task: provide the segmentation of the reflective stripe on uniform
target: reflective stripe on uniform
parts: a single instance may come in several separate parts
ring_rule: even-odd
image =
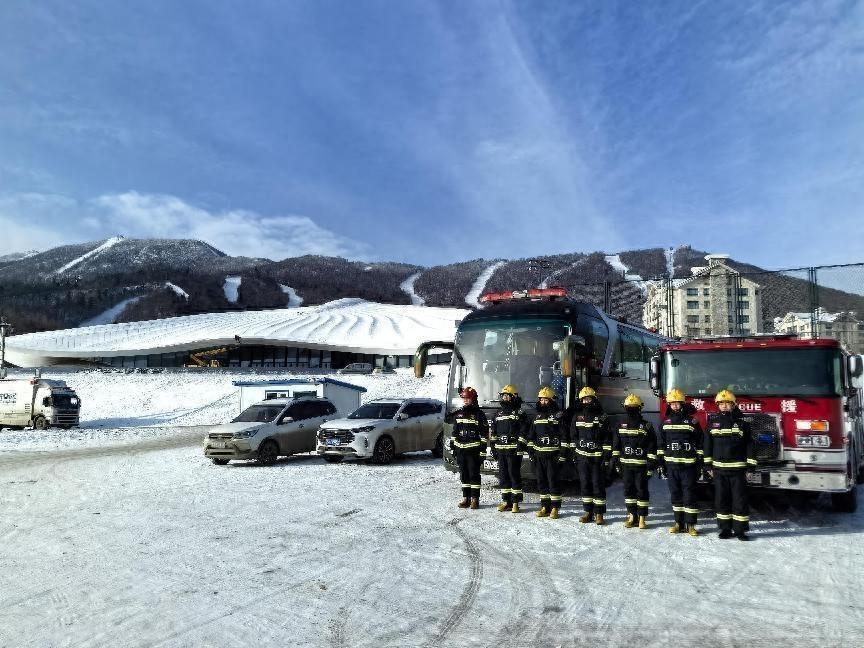
[[[676,457],[666,456],[664,460],[668,463],[693,464],[695,463],[696,459],[691,457],[690,458],[680,457]]]
[[[605,505],[606,503],[606,499],[593,498],[592,500],[595,505]]]
[[[535,446],[535,450],[538,452],[554,452],[559,450],[560,448],[557,446]]]
[[[457,423],[466,424],[472,424],[479,425],[480,423],[479,421],[475,419],[471,419],[457,418],[455,422]]]
[[[732,519],[739,522],[749,522],[749,516],[745,516],[732,514]]]
[[[665,430],[679,430],[692,431],[696,428],[692,425],[686,424],[665,424],[660,427]]]
[[[576,448],[575,451],[578,454],[582,456],[595,458],[602,457],[602,451],[594,452],[589,452]]]
[[[622,464],[643,465],[647,465],[647,460],[637,459],[630,459],[624,458],[620,460]]]
[[[454,445],[458,448],[463,449],[467,449],[479,447],[484,443],[481,441],[464,443],[454,440]]]
[[[672,506],[674,512],[684,512],[685,510],[683,506],[674,506],[673,504],[673,508]]]
[[[557,424],[558,422],[556,419],[552,418],[548,418],[544,419],[535,419],[534,423],[537,424]]]
[[[733,516],[730,514],[717,513],[716,515],[717,519],[724,520],[732,520]]]
[[[725,436],[732,435],[743,436],[743,432],[740,428],[736,429],[728,428],[720,428],[716,429],[712,429],[709,431],[711,435],[716,436]]]
[[[513,414],[511,415],[503,415],[499,416],[494,420],[517,420],[519,417],[519,415]]]
[[[727,462],[715,460],[712,463],[715,468],[724,468],[728,469],[741,468],[747,468],[747,461],[735,461]]]
[[[634,498],[625,498],[625,504],[636,504],[637,502],[638,501]]]
[[[758,461],[756,459],[748,458],[747,460],[747,464],[750,465],[758,465]]]
[[[641,507],[646,508],[651,504],[648,500],[637,500],[637,506]]]
[[[699,513],[699,509],[697,508],[683,507],[683,511],[690,514],[697,514]]]

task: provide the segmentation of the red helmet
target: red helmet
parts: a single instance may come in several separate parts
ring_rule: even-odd
[[[460,397],[464,399],[468,399],[476,403],[478,400],[478,395],[476,391],[473,387],[464,387],[460,392]]]

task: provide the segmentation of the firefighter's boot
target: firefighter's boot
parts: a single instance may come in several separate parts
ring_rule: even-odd
[[[724,529],[720,531],[718,535],[719,539],[728,539],[732,537],[733,535],[731,530],[727,529]]]
[[[627,518],[624,523],[625,528],[632,528],[635,524],[635,518],[634,514],[630,513],[628,513]]]
[[[468,508],[470,505],[470,499],[466,497],[458,504],[459,509],[460,508]]]
[[[605,523],[604,518],[604,514],[598,512],[595,516],[595,523],[598,525],[602,525]]]
[[[551,510],[549,515],[550,519],[558,519],[559,517],[559,510],[558,508],[553,506]]]
[[[581,516],[579,520],[581,524],[582,523],[589,523],[594,521],[594,517],[592,513],[586,512],[585,514]]]
[[[639,516],[639,521],[638,528],[641,529],[646,529],[648,528],[647,521],[647,516]]]
[[[475,497],[471,499],[470,505],[470,509],[474,510],[479,509],[479,497]]]
[[[695,525],[689,525],[687,529],[688,534],[692,537],[697,537],[699,534],[697,529]]]
[[[680,526],[676,521],[670,529],[669,527],[669,533],[672,534],[677,534],[681,532],[682,530],[681,526]]]
[[[514,513],[518,513],[520,512],[520,508],[518,502],[513,502],[512,505],[511,512]]]
[[[505,501],[498,505],[497,510],[499,512],[503,512],[510,511],[511,509],[511,503]]]
[[[545,507],[541,507],[536,513],[536,517],[540,518],[547,517],[549,516],[549,512]]]

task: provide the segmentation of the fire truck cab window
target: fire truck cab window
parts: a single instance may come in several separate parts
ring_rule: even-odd
[[[587,352],[589,357],[589,370],[593,373],[599,374],[602,370],[608,345],[609,333],[607,325],[599,319],[588,316],[580,316],[579,329],[586,339]]]
[[[643,337],[638,331],[620,326],[618,328],[619,338],[616,353],[618,375],[632,379],[647,380],[648,376],[648,362],[650,355],[643,346]]]

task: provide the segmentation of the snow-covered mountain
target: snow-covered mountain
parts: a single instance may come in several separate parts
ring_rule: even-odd
[[[602,305],[605,297],[604,282],[609,282],[614,315],[640,322],[646,281],[671,275],[676,278],[690,276],[692,267],[704,265],[706,252],[685,246],[613,252],[581,252],[516,259],[479,259],[430,267],[394,262],[366,262],[311,255],[277,261],[230,256],[206,243],[197,240],[127,239],[120,236],[88,243],[62,246],[41,252],[0,257],[0,311],[21,333],[74,327],[91,320],[125,322],[218,311],[283,308],[288,305],[317,305],[344,298],[362,298],[372,302],[465,308],[485,292],[562,285],[576,298]],[[807,289],[798,278],[764,274],[758,280],[772,290],[768,316],[782,316],[785,312],[807,310]],[[819,294],[828,310],[864,310],[864,297],[825,289]],[[757,267],[730,259],[729,263],[745,272],[760,272]]]

